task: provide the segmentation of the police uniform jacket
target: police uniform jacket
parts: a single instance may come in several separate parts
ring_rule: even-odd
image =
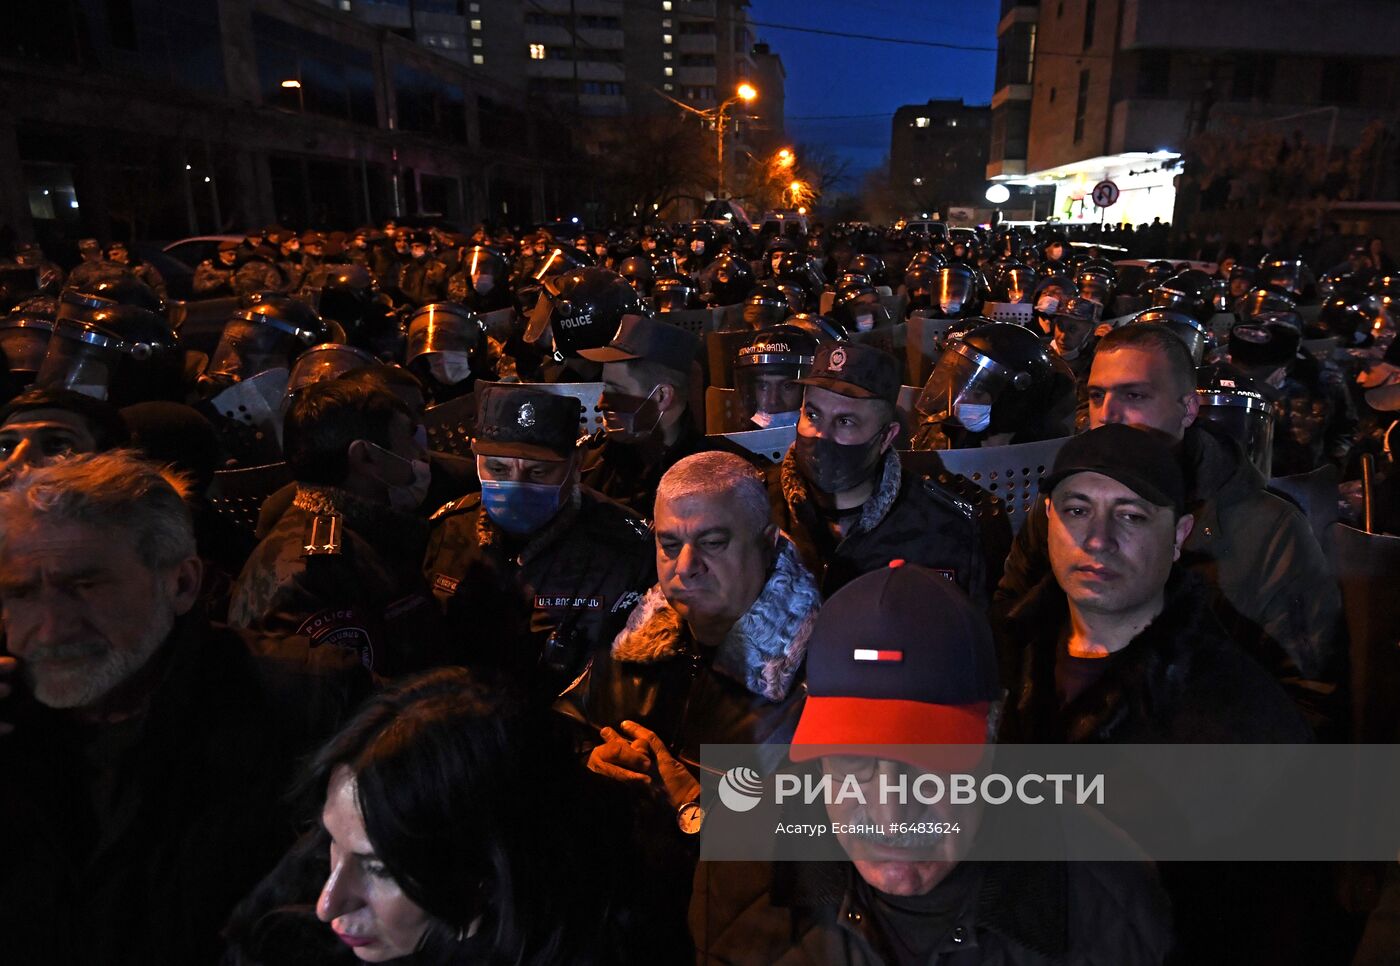
[[[470,637],[460,642],[470,659],[530,675],[539,667],[542,683],[556,684],[555,695],[578,674],[593,651],[608,644],[625,623],[632,608],[655,579],[655,552],[649,527],[639,516],[587,487],[579,486],[554,518],[537,532],[518,540],[497,526],[483,508],[477,492],[445,505],[434,515],[422,572],[453,633]],[[517,636],[482,633],[500,618],[501,601],[494,593],[501,587],[522,597],[525,626]]]
[[[229,606],[229,624],[279,636],[296,636],[312,649],[328,645],[353,652],[378,675],[394,676],[444,663],[444,628],[421,577],[420,565],[427,538],[426,521],[359,498],[340,488],[299,484],[292,503],[251,555],[234,585]]]

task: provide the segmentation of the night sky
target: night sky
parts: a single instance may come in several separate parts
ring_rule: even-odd
[[[843,189],[857,189],[862,173],[881,164],[889,150],[891,116],[897,107],[934,98],[963,98],[967,103],[989,104],[993,93],[995,54],[809,34],[755,24],[754,35],[781,55],[787,75],[786,100],[787,130],[792,141],[825,144],[849,163],[852,177]],[[999,4],[990,0],[751,0],[750,19],[754,21],[978,47],[995,48]]]

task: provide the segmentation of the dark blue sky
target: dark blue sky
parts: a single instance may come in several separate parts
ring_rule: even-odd
[[[846,188],[856,188],[864,172],[880,165],[889,151],[891,116],[898,107],[935,98],[962,98],[969,103],[988,104],[993,93],[995,54],[809,34],[755,25],[754,34],[781,55],[786,69],[786,114],[790,140],[826,145],[849,163],[853,178]],[[999,4],[992,0],[751,0],[750,19],[754,21],[978,47],[995,47]]]

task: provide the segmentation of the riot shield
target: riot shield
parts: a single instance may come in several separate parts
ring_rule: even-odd
[[[475,435],[477,403],[474,391],[426,409],[422,420],[428,439],[428,448],[433,451],[468,458],[472,456],[470,448],[471,438]]]
[[[251,537],[255,536],[260,511],[265,500],[292,481],[293,477],[290,466],[283,461],[269,464],[236,469],[216,471],[207,492],[207,500],[214,513]]]
[[[1033,509],[1040,492],[1040,478],[1049,471],[1057,454],[1069,437],[1003,446],[948,450],[900,451],[904,466],[914,471],[936,476],[941,471],[963,476],[983,490],[1002,501],[1009,518],[1013,533],[1018,532]]]
[[[781,463],[796,437],[796,426],[785,426],[766,429],[711,435],[711,439],[722,439],[732,446],[765,459],[775,465]]]
[[[264,465],[280,459],[283,422],[282,406],[289,378],[289,370],[281,367],[267,370],[225,388],[209,400],[208,404],[216,412],[215,426],[229,451],[241,464]]]

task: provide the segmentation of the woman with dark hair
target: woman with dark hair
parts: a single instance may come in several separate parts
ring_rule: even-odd
[[[684,962],[693,958],[684,929],[684,883],[667,884],[641,866],[643,858],[635,848],[633,799],[584,769],[557,717],[479,684],[462,668],[426,672],[374,696],[310,764],[302,789],[321,798],[320,823],[237,911],[228,932],[234,945],[226,962],[249,964],[344,962],[401,960],[414,964],[607,964]],[[313,915],[327,926],[313,923],[308,899],[319,884]]]

